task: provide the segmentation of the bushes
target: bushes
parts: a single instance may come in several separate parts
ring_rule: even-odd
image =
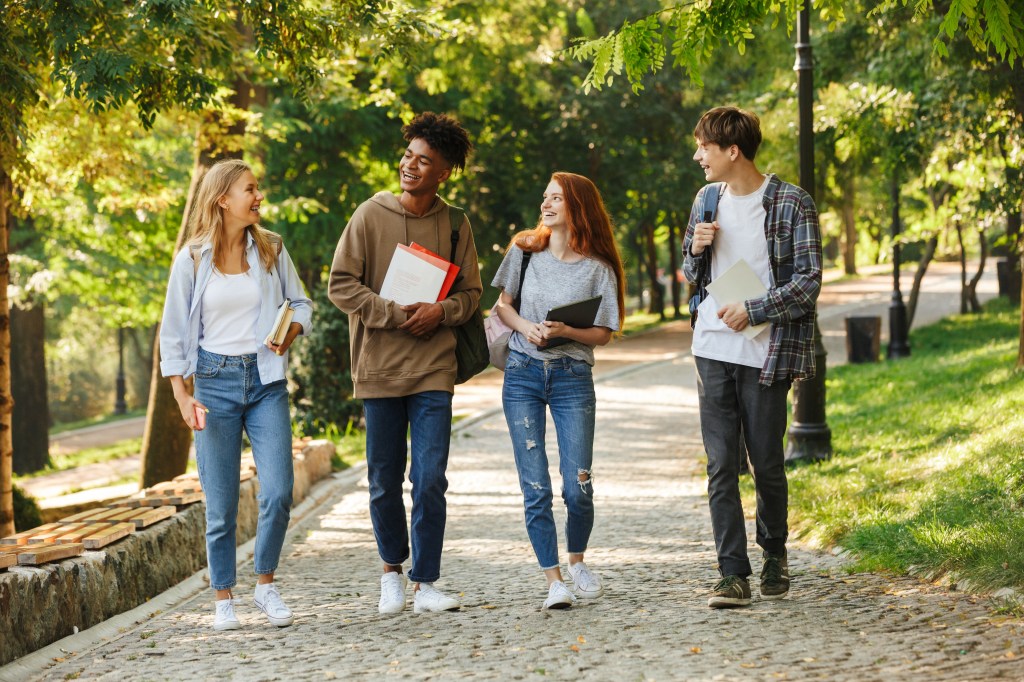
[[[352,398],[353,389],[351,376],[348,319],[327,297],[326,287],[318,287],[313,293],[314,317],[313,330],[310,335],[298,339],[294,347],[298,361],[292,373],[295,388],[293,395],[296,410],[295,423],[302,435],[316,436],[331,432],[345,433],[350,421],[358,418],[362,410],[361,402]]]
[[[35,499],[28,495],[17,486],[13,486],[13,502],[15,530],[19,532],[34,528],[42,525],[42,521],[40,511]]]

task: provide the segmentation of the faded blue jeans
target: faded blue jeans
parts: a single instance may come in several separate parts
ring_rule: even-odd
[[[441,555],[446,524],[446,475],[452,424],[452,394],[445,391],[427,391],[402,397],[363,399],[366,428],[366,452],[371,518],[380,557],[385,564],[399,567],[410,555],[410,527],[407,523],[402,489],[409,457],[406,437],[408,432],[411,442],[411,463],[409,476],[412,486],[411,543],[412,562],[408,577],[413,582],[434,583],[440,576]]]
[[[204,430],[195,432],[196,455],[199,474],[206,501],[206,539],[211,588],[218,590],[231,589],[236,583],[236,527],[239,493],[239,476],[243,428],[249,438],[258,471],[259,489],[258,501],[259,511],[254,556],[255,575],[270,574],[276,571],[290,517],[293,484],[292,443],[287,387],[285,379],[264,386],[260,381],[255,354],[228,357],[199,349],[194,396],[209,409]]]
[[[573,554],[586,552],[594,521],[592,466],[596,403],[591,366],[582,361],[566,358],[542,361],[516,351],[511,351],[506,365],[502,396],[505,415],[511,437],[520,485],[523,493],[527,532],[541,568],[545,570],[559,566],[556,526],[552,510],[553,494],[545,443],[546,409],[550,409],[556,432],[562,481],[561,495],[567,509],[565,532],[568,552]]]

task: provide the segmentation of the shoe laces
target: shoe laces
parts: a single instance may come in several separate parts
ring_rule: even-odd
[[[769,555],[765,558],[763,570],[763,578],[768,581],[777,581],[781,580],[783,572],[781,558]]]
[[[715,586],[715,591],[721,591],[729,589],[734,585],[736,585],[740,582],[741,578],[735,575],[729,575],[720,580],[720,582]]]
[[[584,562],[579,562],[571,566],[571,571],[573,579],[577,586],[583,588],[596,587],[598,581],[595,575],[589,569]]]
[[[404,592],[402,583],[401,574],[394,574],[399,576],[399,579],[388,579],[382,580],[382,591],[385,597],[389,601],[397,601],[404,598]]]
[[[266,611],[273,612],[285,612],[289,611],[282,599],[279,592],[273,583],[269,583],[263,591],[263,597],[262,602]]]
[[[216,613],[217,618],[223,620],[231,620],[235,619],[234,610],[234,600],[230,598],[223,600],[215,601]]]

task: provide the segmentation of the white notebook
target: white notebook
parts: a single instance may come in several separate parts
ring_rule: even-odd
[[[711,294],[718,305],[722,306],[762,297],[767,293],[767,289],[747,261],[741,258],[718,277],[707,285],[707,289]],[[753,339],[770,325],[766,322],[758,325],[749,325],[740,332],[748,339]]]

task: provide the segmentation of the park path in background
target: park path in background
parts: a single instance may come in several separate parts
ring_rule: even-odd
[[[882,355],[889,336],[888,315],[892,286],[891,271],[878,266],[864,269],[866,275],[846,280],[826,282],[819,300],[819,322],[830,368],[847,362],[845,319],[848,315],[882,317]],[[130,495],[138,488],[132,484],[120,484],[113,489],[100,487],[140,472],[140,457],[133,456],[23,480],[18,484],[45,506],[64,506]],[[671,359],[689,351],[691,337],[687,319],[670,323],[646,333],[623,338],[596,350],[595,377],[637,363]],[[913,327],[929,324],[959,311],[960,272],[958,263],[932,263],[925,278]],[[106,446],[125,439],[142,437],[146,418],[138,417],[61,434],[51,439],[51,453],[72,452],[80,448]],[[499,408],[502,373],[490,368],[457,388],[452,408],[456,417],[465,418]],[[978,285],[979,298],[984,302],[997,294],[997,285],[993,266]],[[905,292],[913,280],[904,272],[901,285]],[[65,497],[66,492],[79,489],[87,485],[89,489]],[[839,272],[829,271],[827,279],[837,280]]]
[[[113,623],[107,639],[81,647],[73,636],[55,644],[19,672],[23,679],[176,680],[180,679],[291,680],[351,679],[624,680],[984,680],[1024,678],[1024,624],[992,615],[985,600],[908,578],[846,573],[838,557],[795,544],[789,550],[793,584],[789,599],[769,602],[756,598],[748,609],[709,610],[705,600],[718,575],[707,503],[692,357],[685,355],[622,368],[599,380],[594,481],[597,519],[586,560],[605,579],[606,596],[557,613],[540,610],[546,590],[524,528],[522,502],[504,418],[498,413],[468,421],[454,435],[449,469],[448,520],[440,589],[462,596],[462,612],[416,615],[410,609],[389,618],[377,614],[379,563],[368,512],[365,475],[346,483],[290,530],[277,576],[283,595],[297,615],[293,627],[272,628],[252,604],[251,556],[241,557],[237,595],[241,631],[212,631],[212,593],[200,586],[169,607],[156,606],[137,623]],[[759,552],[750,544],[755,573],[760,569]],[[556,519],[560,528],[565,514],[556,497]],[[548,427],[548,452],[554,452],[554,432]]]

